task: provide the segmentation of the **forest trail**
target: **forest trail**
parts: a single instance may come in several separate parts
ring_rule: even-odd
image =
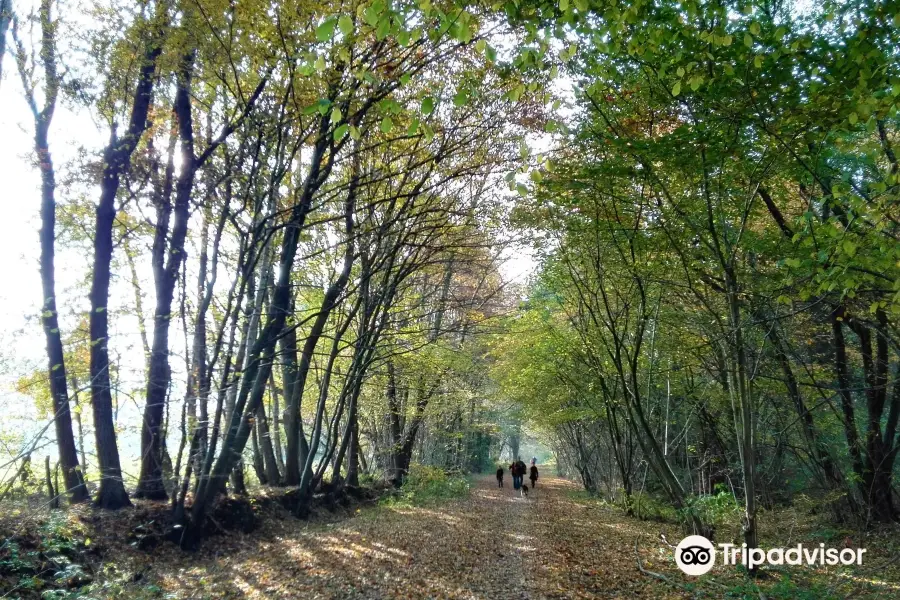
[[[432,508],[381,508],[361,511],[357,516],[335,524],[302,527],[293,519],[271,522],[259,533],[229,541],[227,551],[213,538],[199,555],[177,567],[177,553],[163,559],[173,565],[152,564],[152,576],[164,590],[179,598],[362,598],[535,599],[552,598],[683,597],[676,589],[637,571],[633,549],[636,539],[646,551],[657,552],[659,528],[630,520],[615,511],[590,508],[572,499],[576,484],[557,478],[542,478],[527,499],[512,490],[509,476],[504,489],[498,489],[494,477],[478,477],[468,497]]]

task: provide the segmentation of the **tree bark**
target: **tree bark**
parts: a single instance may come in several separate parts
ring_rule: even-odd
[[[171,377],[169,361],[169,330],[172,313],[172,304],[182,262],[185,256],[185,242],[189,217],[189,204],[197,166],[194,150],[193,124],[190,98],[195,52],[190,50],[184,55],[179,71],[174,106],[178,126],[181,155],[181,170],[175,187],[174,220],[165,261],[165,242],[168,231],[168,206],[161,206],[158,213],[164,217],[158,219],[153,251],[154,278],[156,285],[156,304],[154,312],[154,330],[149,365],[146,399],[141,436],[141,471],[135,496],[143,498],[160,500],[168,498],[163,475],[163,435],[162,425],[166,399]],[[162,197],[159,201],[168,205],[169,197]]]
[[[111,263],[113,251],[112,231],[116,213],[115,202],[121,179],[130,166],[131,157],[147,125],[147,119],[152,99],[157,63],[162,50],[162,40],[168,19],[168,5],[161,1],[154,17],[154,30],[145,43],[127,131],[120,139],[113,130],[111,141],[104,151],[104,164],[102,173],[100,198],[96,210],[92,285],[90,295],[90,336],[91,344],[90,359],[91,393],[95,425],[96,445],[101,478],[96,505],[103,508],[116,509],[131,505],[123,482],[114,424],[110,380],[108,308]]]
[[[56,64],[55,24],[52,20],[49,0],[43,0],[40,11],[41,38],[41,55],[45,76],[45,104],[43,110],[38,111],[31,88],[25,84],[26,95],[33,113],[35,128],[34,145],[40,166],[41,182],[40,273],[43,297],[41,317],[48,360],[48,377],[54,412],[54,423],[63,477],[71,503],[87,501],[89,497],[84,481],[73,436],[64,351],[59,326],[55,284],[55,226],[56,222],[55,171],[49,148],[48,134],[55,110],[59,86]],[[26,84],[25,57],[20,56],[19,67],[23,83]],[[0,7],[0,11],[11,12],[11,6],[4,2]],[[0,30],[0,38],[5,38],[5,25]],[[0,20],[7,18],[8,14],[0,14]],[[0,50],[0,62],[4,55]]]

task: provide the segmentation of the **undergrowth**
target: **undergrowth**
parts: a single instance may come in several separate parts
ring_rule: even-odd
[[[471,487],[469,478],[460,474],[449,475],[442,469],[436,467],[420,465],[412,465],[401,489],[396,493],[386,497],[382,500],[382,504],[390,506],[429,506],[443,502],[468,496]]]

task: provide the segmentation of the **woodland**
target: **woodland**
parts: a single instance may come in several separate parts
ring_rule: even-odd
[[[0,310],[0,596],[45,598],[262,597],[330,598],[889,597],[900,595],[900,116],[900,3],[896,0],[343,0],[330,2],[246,0],[0,0],[0,93],[5,143],[22,139],[2,171],[1,210],[24,207],[15,231],[21,281],[10,274],[4,297],[28,298],[29,311]],[[869,548],[868,562],[859,567],[730,569],[691,579],[676,569],[671,548],[687,533],[754,548],[801,543]],[[537,460],[542,476],[528,498],[497,486],[492,474],[518,457]],[[498,582],[489,569],[527,571],[524,590]],[[230,583],[255,572],[257,583]]]

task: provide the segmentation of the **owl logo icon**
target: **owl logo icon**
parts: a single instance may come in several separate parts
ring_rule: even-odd
[[[715,550],[712,542],[703,536],[692,535],[682,539],[675,550],[675,561],[680,570],[688,575],[695,576],[703,575],[711,570],[715,563]]]

